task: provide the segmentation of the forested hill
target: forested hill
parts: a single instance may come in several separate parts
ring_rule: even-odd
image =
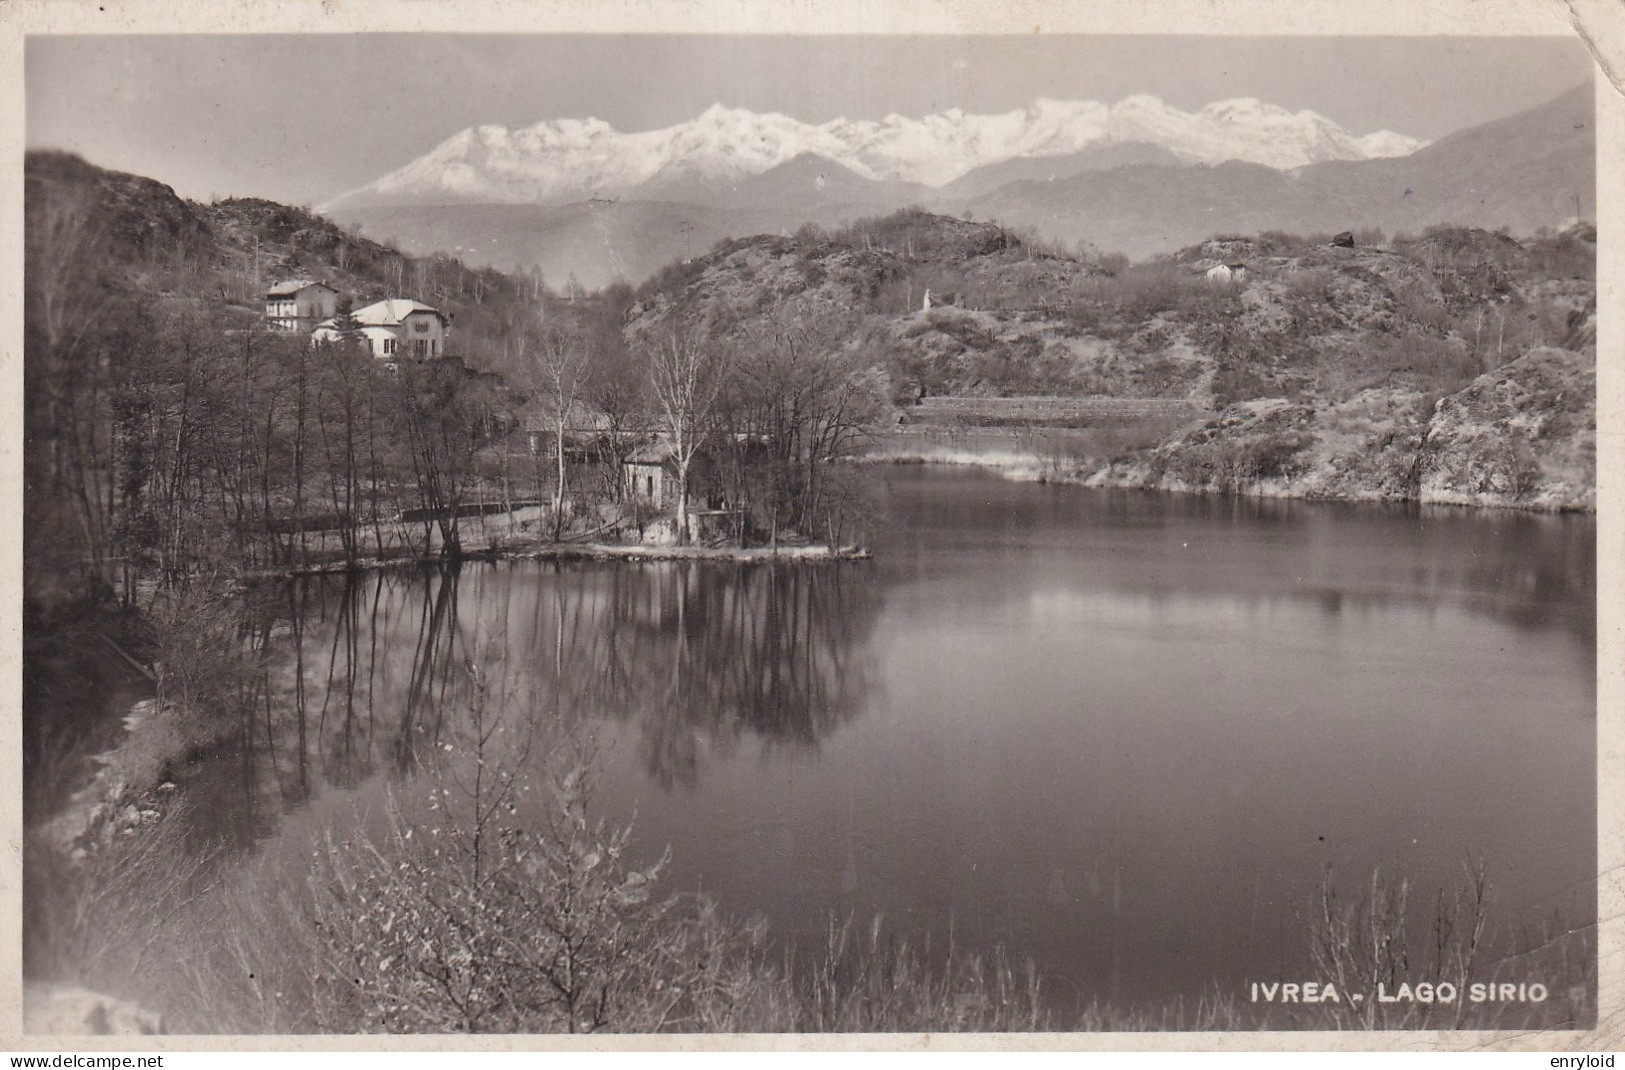
[[[560,306],[529,280],[469,268],[451,258],[414,258],[350,233],[306,211],[256,199],[193,204],[155,180],[99,169],[72,155],[36,151],[25,159],[25,598],[31,614],[74,611],[76,606],[137,602],[142,591],[216,585],[255,571],[308,565],[316,531],[351,565],[363,557],[460,552],[458,514],[467,501],[512,491],[508,462],[534,378],[524,376],[543,319]],[[454,320],[445,359],[385,366],[354,344],[317,351],[305,335],[264,330],[264,291],[291,276],[322,279],[358,304],[386,297],[412,298],[438,308]],[[414,509],[440,526],[390,524]]]
[[[99,168],[74,155],[34,150],[25,157],[25,204],[33,250],[44,257],[42,269],[72,275],[77,290],[138,299],[151,311],[202,311],[224,328],[254,326],[263,321],[263,290],[281,280],[303,277],[325,281],[360,306],[385,297],[408,297],[439,308],[454,319],[453,351],[476,365],[500,371],[507,340],[539,294],[536,280],[487,268],[475,269],[449,257],[415,257],[363,237],[307,210],[249,197],[204,204],[185,200],[160,181]]]

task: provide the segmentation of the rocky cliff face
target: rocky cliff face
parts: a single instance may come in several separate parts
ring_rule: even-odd
[[[1408,390],[1374,389],[1333,405],[1317,406],[1270,398],[1238,403],[1142,453],[1078,477],[1091,485],[1347,500],[1396,501],[1586,511],[1595,509],[1595,357],[1590,353],[1543,347],[1474,380],[1467,388],[1429,404],[1429,396]]]
[[[1475,380],[1468,388],[1441,400],[1428,424],[1419,490],[1422,500],[1471,504],[1517,504],[1540,508],[1595,508],[1596,492],[1595,353],[1542,347]]]

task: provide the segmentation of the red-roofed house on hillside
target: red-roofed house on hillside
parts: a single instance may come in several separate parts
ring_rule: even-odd
[[[390,298],[353,310],[351,316],[374,357],[383,360],[393,360],[405,357],[428,359],[445,355],[450,318],[432,307],[410,299]],[[318,341],[336,341],[341,337],[333,318],[317,325],[312,336]]]
[[[337,291],[324,283],[307,279],[294,279],[275,284],[264,293],[266,321],[272,329],[288,331],[309,331],[323,320],[335,315],[338,295]]]

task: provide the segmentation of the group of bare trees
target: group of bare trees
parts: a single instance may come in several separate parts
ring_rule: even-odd
[[[741,332],[734,345],[735,357],[717,411],[736,461],[732,470],[752,475],[757,497],[763,500],[763,517],[774,530],[784,527],[833,539],[840,528],[834,513],[851,505],[833,492],[828,477],[832,463],[842,459],[879,420],[888,404],[888,386],[878,366],[881,358],[867,341],[860,319],[798,304],[782,304]],[[743,459],[758,458],[754,466]]]
[[[687,521],[694,495],[691,476],[696,460],[706,458],[715,490],[737,514],[737,537],[774,539],[786,532],[827,539],[835,538],[855,503],[834,491],[827,473],[880,418],[887,404],[887,386],[858,315],[794,302],[780,302],[761,316],[726,330],[675,311],[634,341],[632,351],[649,382],[648,422],[666,442],[675,483],[679,539],[688,539]]]
[[[679,541],[690,542],[696,463],[704,458],[714,497],[723,498],[738,517],[735,536],[773,538],[787,530],[827,539],[840,527],[835,514],[852,504],[831,490],[826,473],[883,414],[888,390],[859,316],[783,301],[749,322],[725,329],[688,309],[674,308],[652,323],[635,325],[624,338],[619,325],[556,316],[537,327],[523,350],[530,355],[527,385],[547,423],[555,463],[553,508],[561,517],[569,475],[570,438],[591,436],[612,445],[610,460],[638,441],[659,441],[675,489],[670,506]],[[616,480],[602,491],[611,497],[625,492]]]
[[[72,313],[59,325],[48,290],[50,274],[29,273],[25,538],[28,580],[37,596],[54,587],[132,602],[143,583],[169,589],[204,578],[300,564],[320,550],[349,560],[402,549],[403,528],[389,522],[405,509],[418,508],[441,524],[440,546],[456,553],[456,509],[474,476],[478,450],[507,427],[504,392],[455,363],[404,367],[394,374],[354,344],[316,345],[307,338],[257,330],[227,331],[205,313],[141,299],[92,284],[67,287]]]

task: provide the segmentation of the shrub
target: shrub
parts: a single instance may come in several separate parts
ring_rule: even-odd
[[[931,966],[931,948],[917,949],[907,941],[887,937],[877,917],[865,933],[855,935],[852,921],[829,925],[822,953],[793,971],[793,1017],[786,1027],[803,1031],[880,1032],[914,1031],[924,1028],[947,1031],[1035,1031],[1055,1028],[1044,1004],[1037,972],[1030,961],[1020,968],[1002,951],[988,958],[949,953],[942,967]]]
[[[1538,486],[1542,475],[1542,469],[1527,441],[1520,436],[1513,434],[1503,439],[1497,459],[1500,479],[1504,483],[1506,491],[1515,501],[1523,500],[1532,494]]]
[[[1209,319],[1239,310],[1240,287],[1233,284],[1217,284],[1181,265],[1169,263],[1152,263],[1127,267],[1116,273],[1085,277],[1076,283],[1069,316],[1075,324],[1084,327],[1104,321],[1143,322],[1165,313],[1176,314],[1190,320]]]
[[[31,839],[25,857],[27,975],[82,982],[139,1001],[183,1032],[536,1031],[981,1031],[1313,1026],[1384,1027],[1584,1025],[1595,979],[1595,946],[1584,918],[1556,919],[1517,948],[1487,926],[1489,885],[1475,866],[1466,884],[1420,901],[1411,883],[1375,870],[1358,896],[1348,899],[1326,873],[1318,901],[1302,906],[1304,955],[1316,975],[1349,992],[1373,993],[1375,983],[1540,978],[1568,999],[1496,1008],[1413,1004],[1239,1005],[1225,998],[1116,1008],[1080,994],[1078,1014],[1057,1017],[1032,964],[998,951],[984,957],[891,935],[881,923],[829,922],[822,945],[804,953],[778,954],[760,923],[730,920],[701,898],[660,895],[661,862],[635,866],[626,832],[590,815],[592,765],[578,748],[562,747],[537,770],[520,761],[510,778],[489,748],[483,812],[474,807],[468,778],[482,768],[471,751],[438,771],[433,793],[392,808],[384,829],[318,837],[307,884],[283,852],[269,851],[222,878],[221,858],[192,863],[173,817],[137,827],[76,869]],[[545,788],[540,821],[507,808],[530,787]]]
[[[1485,942],[1490,887],[1484,868],[1480,863],[1468,865],[1466,885],[1435,892],[1431,919],[1415,915],[1410,881],[1394,878],[1374,867],[1363,891],[1352,899],[1336,887],[1329,869],[1325,872],[1315,914],[1309,919],[1310,957],[1319,975],[1335,983],[1340,992],[1366,993],[1365,1001],[1340,1004],[1335,1012],[1346,1026],[1365,1028],[1444,1026],[1456,1023],[1439,1019],[1460,1014],[1469,980],[1478,979],[1477,966]],[[1452,1006],[1414,1002],[1384,1003],[1374,997],[1379,984],[1394,993],[1402,983],[1452,983],[1463,996]]]
[[[671,905],[651,896],[665,859],[639,869],[627,857],[629,829],[609,829],[588,817],[587,768],[576,765],[553,781],[544,822],[537,828],[495,819],[510,808],[519,785],[513,777],[495,777],[488,799],[470,798],[470,808],[459,816],[451,787],[433,789],[425,813],[410,814],[397,805],[383,839],[361,838],[348,846],[326,841],[315,866],[316,922],[331,964],[329,1006],[359,1029],[422,1032],[593,1031],[628,1022],[630,993],[649,975],[672,969],[663,959],[677,949],[658,930]]]
[[[806,222],[794,233],[794,239],[798,244],[809,247],[829,243],[829,235],[821,226],[812,222]]]
[[[1303,300],[1328,303],[1332,300],[1337,273],[1326,267],[1313,267],[1281,273],[1280,280],[1290,293]]]
[[[1280,231],[1264,231],[1256,239],[1262,247],[1273,255],[1288,257],[1305,255],[1324,248],[1331,243],[1332,235],[1328,233],[1297,234]]]
[[[1244,360],[1229,359],[1223,362],[1214,373],[1211,388],[1214,405],[1222,408],[1243,401],[1282,395],[1278,385],[1257,365]]]
[[[184,817],[177,806],[164,816],[140,802],[118,805],[121,799],[94,814],[76,859],[69,858],[43,829],[31,829],[25,837],[23,957],[27,976],[75,982],[145,1003],[154,981],[177,965],[172,939],[190,906],[206,895],[214,880],[213,858],[193,855],[184,842]]]
[[[1531,266],[1539,275],[1549,278],[1594,280],[1596,275],[1596,248],[1594,230],[1591,241],[1587,241],[1573,231],[1566,231],[1559,235],[1534,241],[1527,246],[1531,259]]]
[[[578,747],[565,746],[549,761],[541,822],[517,817],[514,801],[536,783],[531,773],[493,774],[483,806],[468,793],[468,780],[438,786],[417,806],[395,805],[384,834],[321,843],[313,869],[312,914],[324,958],[313,1002],[320,1029],[452,1032],[735,1031],[1043,1028],[1046,1022],[1033,969],[1018,970],[1002,955],[990,961],[951,953],[940,969],[873,923],[866,942],[851,939],[851,924],[835,927],[822,954],[780,966],[769,958],[763,926],[726,920],[704,899],[658,895],[665,856],[648,865],[632,864],[629,830],[591,816],[593,765]],[[458,776],[473,773],[478,763],[464,763]]]
[[[1302,469],[1301,453],[1313,442],[1313,436],[1301,432],[1287,431],[1260,436],[1245,443],[1238,464],[1238,475],[1248,481],[1271,478],[1288,477],[1298,474]]]

